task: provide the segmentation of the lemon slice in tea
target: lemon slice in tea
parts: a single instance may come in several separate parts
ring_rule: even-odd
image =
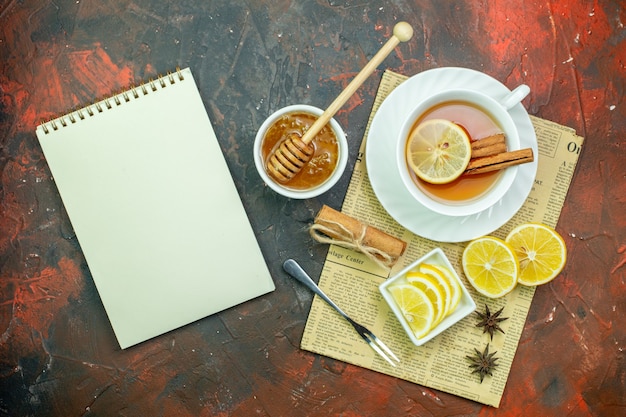
[[[520,262],[520,275],[518,280],[520,284],[531,286],[541,285],[551,281],[560,273],[566,263],[567,252],[564,240],[555,230],[545,225],[529,223],[518,226],[512,230],[506,238],[506,242],[513,248]]]
[[[410,134],[406,150],[407,163],[416,175],[424,181],[434,184],[443,184],[451,182],[458,178],[466,169],[471,156],[471,149],[470,140],[465,130],[458,125],[450,121],[442,119],[431,119],[419,124]]]

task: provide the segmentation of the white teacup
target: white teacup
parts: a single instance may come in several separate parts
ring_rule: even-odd
[[[447,199],[428,192],[425,187],[420,185],[406,161],[406,151],[407,141],[411,131],[420,120],[435,109],[450,105],[454,103],[471,107],[484,117],[488,117],[499,129],[504,134],[508,152],[520,149],[520,140],[518,130],[508,111],[526,97],[530,91],[529,87],[525,85],[520,85],[508,95],[497,100],[478,91],[463,89],[446,90],[427,98],[418,104],[410,113],[400,130],[397,140],[397,167],[404,185],[413,197],[421,204],[436,213],[451,216],[463,216],[475,214],[485,210],[500,201],[512,184],[517,173],[517,166],[505,168],[494,174],[497,178],[484,190],[476,195],[463,199]],[[446,117],[450,121],[463,124]],[[474,141],[483,137],[473,137]]]

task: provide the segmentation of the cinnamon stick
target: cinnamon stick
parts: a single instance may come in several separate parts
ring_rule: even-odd
[[[310,230],[312,236],[318,241],[325,243],[332,243],[360,251],[387,267],[392,267],[403,253],[407,244],[403,241],[376,228],[363,223],[358,220],[324,205],[318,213]],[[332,239],[326,239],[319,234],[327,236]]]
[[[505,141],[505,136],[502,132],[497,134],[493,135],[477,140],[471,141],[471,158],[478,158],[496,154],[506,152],[507,149]]]
[[[473,140],[471,143],[472,150],[477,149],[484,147],[490,146],[501,143],[505,143],[505,137],[504,133],[496,133],[498,134],[491,135],[477,140]]]
[[[501,153],[481,158],[471,159],[464,173],[469,175],[489,172],[502,169],[507,167],[534,161],[534,156],[531,147],[519,150]]]

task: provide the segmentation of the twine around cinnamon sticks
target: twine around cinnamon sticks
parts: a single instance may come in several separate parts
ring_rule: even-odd
[[[376,228],[363,223],[358,220],[324,205],[319,212],[309,230],[312,237],[318,242],[333,244],[362,252],[379,265],[385,268],[391,268],[403,254],[407,243]]]

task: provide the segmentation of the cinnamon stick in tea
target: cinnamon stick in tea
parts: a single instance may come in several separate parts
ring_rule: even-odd
[[[471,144],[471,158],[478,158],[492,155],[501,153],[507,151],[507,147],[505,141],[505,135],[502,133],[498,133],[481,139],[472,141]]]
[[[363,223],[356,219],[324,205],[318,213],[310,230],[312,237],[316,240],[323,243],[330,243],[360,251],[378,263],[388,268],[392,267],[404,252],[407,244],[403,241],[376,228]]]
[[[471,143],[472,150],[494,145],[501,143],[505,143],[505,137],[504,133],[496,133],[498,134],[491,135],[477,140],[473,140]]]
[[[502,169],[511,166],[534,161],[534,156],[531,147],[519,150],[501,153],[485,157],[479,158],[471,159],[464,173],[469,175],[489,172]]]

